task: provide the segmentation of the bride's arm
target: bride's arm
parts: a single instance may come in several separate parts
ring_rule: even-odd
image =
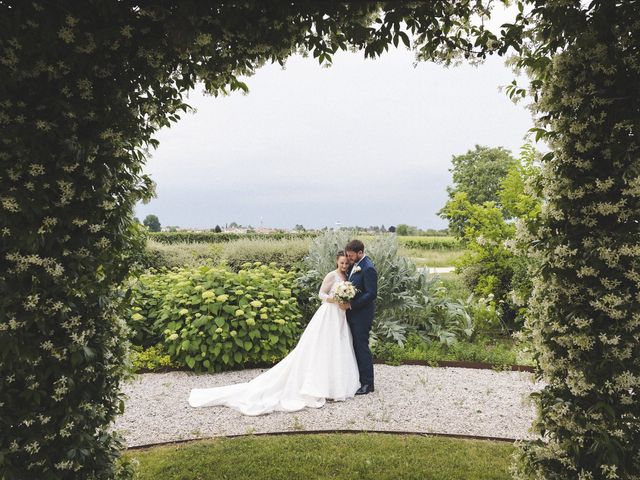
[[[319,296],[321,300],[330,303],[335,303],[335,300],[329,295],[331,288],[333,284],[333,275],[331,271],[330,273],[326,275],[324,279],[319,292]]]

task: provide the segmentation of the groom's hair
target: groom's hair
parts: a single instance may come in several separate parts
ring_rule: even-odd
[[[358,253],[360,252],[364,252],[365,247],[362,241],[355,239],[357,240],[353,240],[349,241],[345,247],[345,251],[350,251]]]

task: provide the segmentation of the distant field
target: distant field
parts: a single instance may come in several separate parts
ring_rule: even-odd
[[[417,266],[422,267],[446,267],[453,266],[454,262],[462,256],[465,252],[465,250],[418,250],[401,248],[399,253],[412,259]]]
[[[424,250],[460,250],[460,244],[453,236],[399,236],[398,239],[400,245],[406,248]]]
[[[149,232],[149,238],[158,242],[166,244],[183,243],[225,243],[240,240],[252,239],[261,240],[302,239],[300,238],[310,239],[316,236],[316,233],[308,232],[295,233],[291,232],[257,233],[236,233],[194,232]]]
[[[150,244],[153,249],[170,256],[169,253],[177,249],[177,260],[182,261],[182,257],[186,255],[195,259],[203,256],[202,252],[206,251],[204,256],[209,257],[213,251],[217,252],[219,257],[221,252],[240,242],[254,241],[272,243],[285,243],[296,242],[299,248],[305,243],[310,244],[314,235],[310,233],[288,233],[282,232],[270,234],[241,234],[202,232],[160,232],[150,234]],[[401,254],[412,259],[417,266],[440,267],[452,266],[454,261],[464,254],[464,250],[456,239],[450,236],[397,236]],[[374,239],[374,235],[358,235],[366,244]]]
[[[426,266],[431,267],[445,267],[452,266],[454,262],[464,254],[465,250],[454,237],[434,236],[407,236],[398,238],[401,254],[410,258],[420,267]]]

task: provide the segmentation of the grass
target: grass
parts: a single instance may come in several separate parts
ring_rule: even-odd
[[[399,251],[401,255],[408,257],[419,267],[444,267],[453,266],[453,263],[465,253],[465,250],[448,250],[426,249],[419,249],[400,247]]]
[[[275,262],[280,266],[288,268],[300,261],[308,253],[310,238],[304,238],[279,239],[261,238],[247,238],[221,243],[196,243],[178,242],[169,244],[151,240],[147,241],[147,254],[149,266],[157,268],[165,267],[169,268],[178,267],[198,267],[204,265],[215,266],[225,262],[237,271],[243,263],[259,261],[263,263]]]
[[[404,256],[411,258],[418,267],[444,267],[453,266],[454,262],[458,259],[465,253],[465,249],[460,247],[458,243],[454,237],[398,237],[399,247],[399,253]]]
[[[222,244],[206,243],[187,243],[183,242],[179,243],[167,244],[153,240],[148,240],[146,249],[148,258],[150,265],[156,268],[165,267],[169,268],[180,267],[196,267],[204,265],[213,266],[219,263],[224,248]]]
[[[307,254],[311,239],[306,237],[289,239],[249,238],[234,240],[224,243],[198,243],[178,242],[169,244],[158,241],[152,238],[147,242],[147,252],[150,265],[156,268],[209,265],[213,266],[225,261],[231,265],[236,267],[247,261],[262,261],[266,263],[273,261],[287,267],[301,260]],[[436,245],[430,247],[430,242],[438,242],[446,244],[455,243],[453,237],[398,237],[401,255],[411,258],[417,266],[440,267],[451,266],[455,260],[464,253],[464,249],[454,248],[440,248]],[[409,241],[418,242],[417,246],[410,247],[404,244]]]
[[[290,270],[295,264],[300,262],[308,254],[310,241],[308,238],[281,239],[277,240],[267,239],[245,239],[237,240],[224,244],[222,259],[235,270],[238,270],[243,263],[259,261],[266,264],[274,262],[279,266]]]
[[[270,480],[308,479],[447,480],[497,480],[510,478],[508,471],[514,446],[508,443],[410,435],[361,434],[324,434],[281,436],[252,436],[236,438],[222,438],[127,452],[128,457],[139,461],[139,480],[191,480],[235,479]]]
[[[446,235],[441,236],[427,235],[423,236],[417,235],[412,236],[399,236],[397,237],[400,243],[416,242],[420,242],[449,243],[456,243],[456,240],[454,236]]]

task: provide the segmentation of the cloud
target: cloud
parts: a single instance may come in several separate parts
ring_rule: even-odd
[[[448,69],[432,64],[418,64],[414,69],[412,53],[394,49],[377,61],[364,60],[360,54],[337,54],[332,68],[319,68],[315,60],[292,57],[284,70],[274,65],[265,66],[249,79],[250,94],[216,98],[193,92],[187,101],[198,110],[171,128],[159,132],[160,147],[145,169],[157,183],[158,198],[136,208],[139,218],[154,212],[163,224],[206,228],[234,221],[245,224],[290,227],[296,224],[319,228],[339,221],[344,225],[370,225],[408,223],[429,229],[447,226],[436,215],[446,198],[451,156],[464,153],[475,145],[502,146],[517,151],[532,123],[529,112],[521,105],[514,105],[497,88],[510,82],[514,75],[496,58],[477,68],[468,66]]]

